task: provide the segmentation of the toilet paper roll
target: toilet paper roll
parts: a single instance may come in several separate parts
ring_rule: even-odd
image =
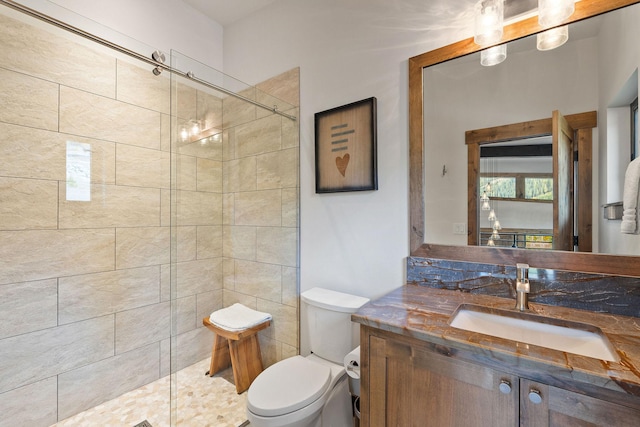
[[[359,346],[353,350],[345,356],[344,361],[344,366],[348,375],[352,378],[356,379],[360,379],[360,346]]]

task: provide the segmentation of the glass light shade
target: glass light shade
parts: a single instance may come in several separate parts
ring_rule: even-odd
[[[483,192],[482,197],[481,195],[480,201],[484,203],[484,202],[488,202],[490,200],[486,192],[487,191]]]
[[[494,240],[490,238],[487,243],[487,246],[495,246],[495,244]]]
[[[491,239],[494,240],[499,240],[500,238],[500,236],[496,230],[494,230],[491,236]]]
[[[490,205],[488,201],[484,201],[486,202],[483,202],[481,208],[483,211],[487,211],[491,209]]]
[[[475,33],[474,42],[481,46],[486,46],[494,44],[501,40],[503,33],[504,7],[504,0],[480,0],[475,7]]]
[[[537,34],[537,49],[541,51],[545,51],[549,50],[554,49],[564,44],[568,39],[568,26],[562,26],[542,32]]]
[[[499,220],[497,219],[496,219],[493,225],[493,230],[501,230],[502,228]]]
[[[507,44],[499,45],[485,50],[481,51],[481,66],[493,66],[498,64],[502,62],[506,59],[507,55]]]
[[[491,209],[489,214],[488,219],[489,221],[493,221],[497,219],[494,209]]]
[[[570,17],[574,13],[575,7],[575,0],[538,0],[538,22],[543,27],[549,27],[560,24]]]

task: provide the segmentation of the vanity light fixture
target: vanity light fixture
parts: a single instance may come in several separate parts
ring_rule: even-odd
[[[570,17],[574,13],[575,7],[575,0],[538,0],[538,21],[541,27],[548,28],[560,24]]]
[[[561,24],[571,16],[575,10],[575,0],[538,0],[538,21],[541,26],[547,28]],[[567,25],[550,29],[537,35],[537,50],[544,51],[554,49],[564,44],[568,39],[568,27]]]
[[[569,37],[568,30],[568,26],[564,25],[566,26],[557,27],[537,34],[537,49],[540,51],[545,51],[554,49],[561,46],[567,41]]]
[[[504,0],[480,0],[475,7],[475,31],[474,42],[481,46],[489,46],[499,42],[501,40],[503,33],[504,7]]]
[[[481,66],[493,66],[498,64],[502,62],[506,59],[507,55],[507,47],[506,43],[501,45],[495,46],[485,50],[481,51]]]

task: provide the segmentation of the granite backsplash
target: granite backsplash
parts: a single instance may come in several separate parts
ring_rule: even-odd
[[[640,317],[640,278],[546,269],[530,267],[529,278],[531,290],[529,297],[530,302],[561,306],[604,313]],[[490,295],[513,299],[515,305],[515,287],[516,265],[498,265],[439,259],[414,257],[407,257],[407,282],[428,287],[453,290],[475,294]]]

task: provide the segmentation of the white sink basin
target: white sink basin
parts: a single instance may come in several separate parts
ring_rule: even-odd
[[[469,304],[461,304],[451,318],[449,322],[450,326],[461,329],[547,348],[608,361],[619,361],[611,343],[598,327],[586,324],[541,316],[524,312],[504,310]]]

